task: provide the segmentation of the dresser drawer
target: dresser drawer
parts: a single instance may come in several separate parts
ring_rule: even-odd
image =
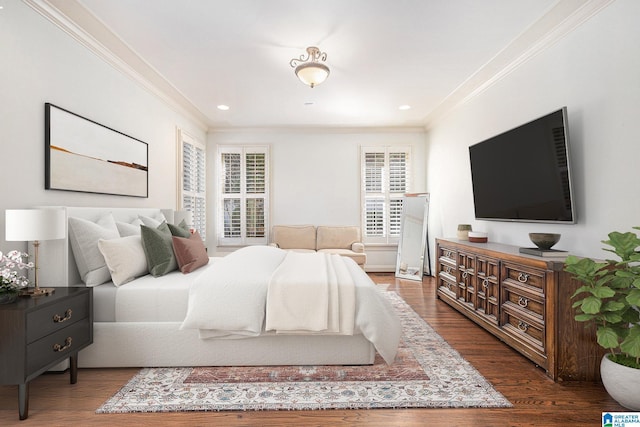
[[[527,317],[535,319],[540,323],[544,323],[545,319],[545,299],[540,293],[530,292],[525,287],[511,286],[507,284],[503,284],[502,291],[502,305],[521,312]]]
[[[455,266],[457,261],[457,252],[456,250],[445,247],[440,247],[439,245],[438,249],[439,253],[438,252],[438,257],[441,261],[449,264]]]
[[[26,319],[27,329],[26,339],[27,344],[31,343],[43,337],[68,326],[68,325],[80,320],[85,319],[89,316],[89,303],[90,291],[70,298],[63,299],[56,303],[46,307],[29,312]]]
[[[546,275],[545,271],[525,267],[525,266],[503,262],[502,280],[503,282],[519,284],[520,286],[531,288],[532,291],[536,291],[544,294],[545,291]]]
[[[32,373],[46,367],[53,362],[60,360],[73,354],[91,342],[91,332],[92,328],[89,317],[85,317],[65,327],[54,333],[44,337],[32,343],[27,346],[27,372]]]
[[[508,307],[503,307],[502,315],[503,319],[503,328],[509,331],[511,336],[524,344],[536,352],[543,356],[545,355],[545,330],[544,325],[516,310],[513,310]]]

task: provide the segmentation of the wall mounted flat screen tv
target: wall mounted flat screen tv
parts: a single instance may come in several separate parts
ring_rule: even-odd
[[[476,219],[510,221],[560,223],[576,223],[571,185],[569,146],[566,106],[559,110],[469,147],[474,202]]]

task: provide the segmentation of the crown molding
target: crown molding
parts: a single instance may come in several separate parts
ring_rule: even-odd
[[[227,134],[231,133],[236,134],[249,134],[256,133],[263,134],[268,133],[275,134],[279,133],[286,134],[301,133],[328,134],[340,134],[387,133],[418,133],[424,134],[426,130],[421,126],[381,126],[371,127],[363,126],[361,127],[347,126],[342,127],[338,126],[282,126],[264,127],[216,127],[209,130],[209,134]]]
[[[425,129],[428,130],[449,113],[477,96],[540,53],[546,50],[616,0],[590,0],[586,1],[566,0],[561,0],[549,9],[545,15],[533,24],[458,87],[424,119]]]
[[[101,21],[92,14],[76,0],[21,0],[38,13],[47,19],[100,58],[157,97],[175,111],[185,115],[194,121],[204,132],[210,128],[210,123],[204,114],[193,105],[186,97],[130,47],[117,36]]]

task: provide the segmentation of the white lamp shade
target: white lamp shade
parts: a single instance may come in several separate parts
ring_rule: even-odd
[[[66,221],[64,209],[13,209],[5,211],[5,241],[35,241],[61,239],[65,237],[66,231]]]

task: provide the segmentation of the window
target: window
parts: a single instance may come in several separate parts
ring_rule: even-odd
[[[186,210],[192,213],[192,228],[198,231],[203,240],[206,240],[206,151],[204,145],[190,136],[178,128],[179,153],[180,165],[179,170],[181,174],[180,180],[181,180],[178,205],[179,209]]]
[[[221,146],[218,151],[220,191],[218,193],[218,231],[218,245],[239,245],[262,244],[268,243],[268,208],[269,194],[268,146]]]
[[[364,241],[368,243],[396,243],[400,235],[400,225],[402,210],[403,195],[410,191],[410,147],[363,147],[361,154],[361,169],[362,181],[363,231]]]

